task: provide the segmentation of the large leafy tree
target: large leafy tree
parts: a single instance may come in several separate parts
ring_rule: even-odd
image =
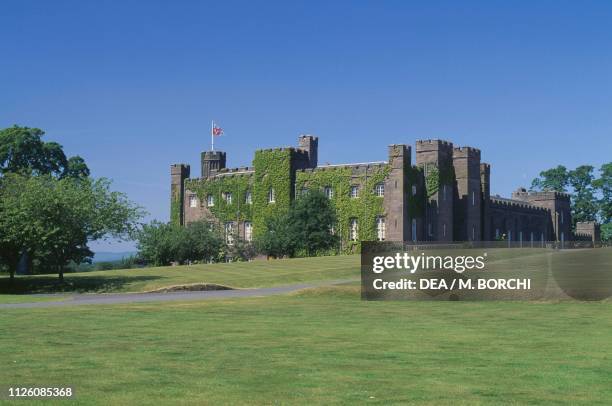
[[[89,176],[89,171],[83,159],[78,156],[67,158],[61,145],[55,142],[46,142],[41,139],[45,132],[37,128],[15,126],[0,130],[0,175],[8,173],[19,173],[31,175],[52,175],[56,177],[84,177]]]
[[[319,191],[310,191],[298,198],[291,207],[289,213],[271,217],[266,224],[266,231],[258,237],[257,244],[260,251],[273,257],[294,256],[297,252],[302,252],[309,256],[330,250],[336,246],[338,241],[337,237],[330,232],[336,220],[335,213],[327,197]]]
[[[571,195],[572,219],[573,223],[587,221],[592,221],[596,220],[598,208],[597,200],[595,196],[593,184],[594,179],[593,172],[593,166],[587,165],[582,165],[569,172],[568,179],[569,184],[572,188],[573,192]]]
[[[565,166],[559,165],[559,166],[540,172],[539,176],[532,181],[531,190],[547,190],[561,192],[566,192],[569,184],[569,178],[570,176],[569,172]]]
[[[316,190],[312,190],[301,196],[295,201],[290,212],[290,219],[293,230],[293,235],[299,247],[306,251],[306,255],[311,256],[326,251],[336,246],[338,239],[331,231],[336,221],[335,211],[331,205],[329,199],[321,192]]]
[[[594,186],[599,190],[601,197],[599,201],[600,217],[603,223],[607,224],[612,222],[612,162],[601,166],[600,170],[600,177],[593,182]]]
[[[5,174],[0,181],[0,216],[1,244],[10,247],[13,254],[27,253],[31,257],[37,257],[43,266],[57,272],[62,280],[64,267],[71,261],[79,263],[91,257],[92,253],[87,246],[88,242],[110,237],[121,239],[127,237],[134,232],[143,213],[142,209],[128,201],[124,194],[110,191],[110,182],[105,179],[93,180],[89,178],[78,179],[67,177],[58,179],[50,175],[28,176],[20,174]],[[11,275],[15,269],[14,258],[9,264]]]
[[[137,235],[139,255],[140,259],[148,263],[159,266],[169,264],[173,262],[184,263],[191,261],[207,261],[212,259],[216,260],[222,250],[224,243],[223,239],[215,226],[205,221],[190,222],[185,228],[171,223],[162,223],[155,220],[149,224],[144,225]]]

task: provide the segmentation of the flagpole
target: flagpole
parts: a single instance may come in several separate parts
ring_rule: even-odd
[[[214,120],[211,120],[211,151],[214,151]]]

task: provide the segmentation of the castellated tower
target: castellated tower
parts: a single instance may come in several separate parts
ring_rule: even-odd
[[[386,226],[387,239],[393,241],[410,241],[410,229],[407,208],[408,189],[407,172],[411,165],[411,147],[403,144],[395,144],[388,147],[390,173],[385,182],[384,208],[387,215]]]
[[[298,149],[303,151],[307,153],[309,158],[309,162],[308,164],[311,169],[317,167],[318,161],[318,137],[310,135],[300,135],[298,138]]]
[[[453,144],[447,141],[439,140],[418,140],[416,144],[416,165],[422,168],[426,186],[426,205],[424,215],[425,240],[432,241],[453,241],[453,194],[454,182],[452,178],[453,164]],[[435,186],[435,190],[431,190],[431,186]]]
[[[184,213],[184,199],[185,195],[184,184],[185,180],[189,178],[190,174],[190,166],[185,164],[173,164],[171,167],[171,222],[179,225],[183,225]]]
[[[550,214],[550,220],[548,229],[546,235],[549,239],[564,242],[572,239],[571,227],[572,223],[570,201],[569,195],[565,193],[552,191],[533,192],[529,192],[524,188],[520,188],[511,194],[513,199],[525,201],[548,210]]]
[[[482,198],[481,205],[481,218],[482,232],[481,236],[483,241],[489,241],[493,239],[491,232],[490,203],[490,164],[486,163],[480,163],[480,174],[481,194]]]
[[[205,179],[210,178],[216,175],[219,170],[226,168],[226,153],[221,151],[205,151],[201,153],[201,177]]]
[[[481,194],[481,167],[480,162],[481,154],[479,149],[468,147],[462,147],[453,149],[453,163],[455,172],[457,197],[454,213],[455,233],[455,240],[462,241],[477,241],[481,240],[481,203],[482,199]]]

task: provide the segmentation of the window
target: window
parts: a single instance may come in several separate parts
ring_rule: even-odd
[[[412,221],[412,238],[413,242],[416,242],[417,240],[417,226],[416,219],[413,218]]]
[[[350,197],[353,198],[358,198],[359,188],[360,187],[356,185],[352,185],[350,189]]]
[[[248,204],[252,204],[252,193],[249,191],[247,191],[245,197],[245,203]]]
[[[444,223],[443,226],[443,236],[446,237],[446,223]]]
[[[228,205],[231,204],[232,204],[232,193],[228,192],[227,192],[223,194],[224,199]]]
[[[498,240],[500,239],[500,230],[501,229],[497,228],[495,230],[495,239]]]
[[[385,239],[386,233],[385,218],[383,217],[377,217],[376,220],[377,235],[377,239],[380,241],[384,241]]]
[[[433,236],[432,228],[432,224],[430,223],[428,223],[428,234],[429,236]]]
[[[330,187],[328,186],[324,188],[324,192],[325,196],[329,199],[333,198],[333,189]]]
[[[533,243],[534,239],[534,234],[532,231],[530,234],[530,242]]]
[[[190,195],[189,198],[189,207],[193,208],[197,207],[197,196],[195,195]]]
[[[329,228],[329,231],[330,235],[335,235],[335,227],[333,223]]]
[[[385,196],[384,195],[384,183],[378,183],[375,188],[375,195],[381,197]]]
[[[564,213],[562,210],[560,213],[560,221],[562,225],[564,222]]]
[[[208,195],[207,198],[207,206],[210,207],[214,206],[214,196],[212,195]]]
[[[351,241],[357,241],[359,237],[358,236],[358,223],[357,219],[351,219],[350,222],[350,236],[349,236]]]
[[[519,233],[519,240],[522,244],[523,238],[523,233],[521,230]]]
[[[417,187],[416,185],[412,185],[412,195],[415,196],[416,196],[417,192]]]
[[[229,222],[225,223],[225,233],[226,243],[229,245],[233,245],[234,241],[234,222]]]
[[[268,194],[268,202],[271,203],[275,203],[275,190],[272,188],[270,188]]]
[[[472,241],[475,241],[476,237],[475,239],[475,226],[472,226]]]
[[[245,222],[244,225],[244,235],[245,241],[249,242],[252,241],[252,223],[250,222]]]
[[[474,207],[476,202],[475,191],[472,191],[472,204]]]
[[[446,201],[447,197],[447,186],[445,183],[443,186],[443,200]]]

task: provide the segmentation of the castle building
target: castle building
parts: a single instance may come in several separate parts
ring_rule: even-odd
[[[190,166],[185,164],[171,165],[171,221],[183,225],[203,218],[221,224],[229,241],[239,238],[249,241],[265,230],[267,218],[288,211],[292,201],[308,190],[319,189],[329,198],[337,213],[337,222],[331,231],[339,235],[343,252],[355,252],[360,241],[384,240],[399,241],[487,241],[503,240],[533,245],[547,241],[594,240],[599,238],[598,224],[579,222],[573,234],[569,194],[550,191],[530,192],[521,187],[508,198],[490,195],[490,164],[481,161],[481,150],[471,147],[455,147],[451,142],[440,140],[416,140],[415,161],[413,165],[411,146],[403,144],[389,145],[387,161],[330,165],[318,165],[318,138],[310,135],[301,135],[297,147],[256,150],[252,167],[226,168],[226,152],[206,151],[201,154],[201,178],[190,178]]]

